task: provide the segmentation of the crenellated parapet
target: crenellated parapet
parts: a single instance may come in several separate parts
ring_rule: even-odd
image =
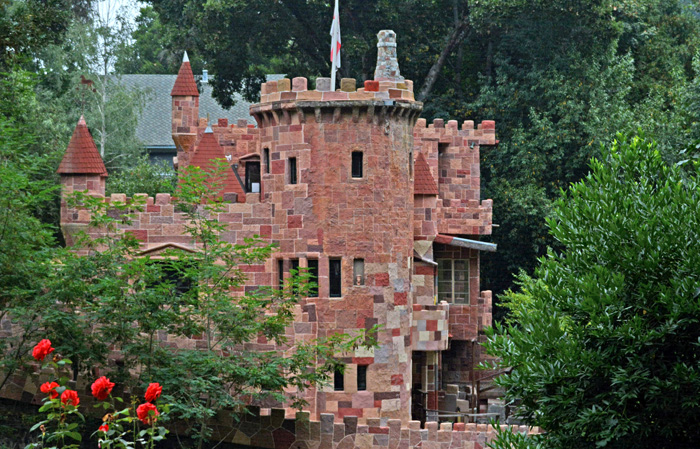
[[[415,230],[417,236],[428,238],[433,231],[437,234],[466,235],[490,235],[492,230],[492,200],[480,200],[480,146],[497,145],[495,137],[495,121],[484,121],[475,128],[473,121],[464,121],[459,128],[457,120],[449,120],[446,125],[443,119],[438,119],[428,125],[425,119],[419,119],[414,128],[414,146],[416,153],[423,156],[433,178],[437,182],[438,193],[435,203],[434,230],[430,224],[423,224]],[[425,203],[433,203],[424,198],[416,206],[429,207]]]

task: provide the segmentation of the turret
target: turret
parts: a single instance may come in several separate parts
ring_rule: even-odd
[[[66,151],[57,171],[61,176],[64,197],[69,194],[76,191],[86,191],[90,194],[104,196],[105,192],[105,179],[108,174],[102,159],[87,126],[85,120],[82,116],[77,124]]]
[[[192,148],[197,136],[197,129],[199,118],[199,94],[188,57],[186,51],[183,57],[183,61],[179,71],[171,93],[172,101],[172,136],[177,149],[178,156],[178,163],[180,167],[186,166],[191,156]]]
[[[348,356],[344,381],[307,398],[316,413],[334,412],[338,421],[347,415],[358,416],[362,423],[371,418],[398,418],[407,423],[410,418],[411,357],[410,320],[412,303],[411,270],[413,254],[413,127],[423,106],[413,98],[412,83],[401,78],[395,56],[395,34],[389,30],[379,33],[381,48],[392,48],[394,57],[381,54],[377,63],[391,68],[376,70],[382,75],[379,80],[369,80],[358,90],[354,79],[342,78],[340,91],[331,91],[329,78],[317,78],[315,90],[308,90],[305,77],[264,83],[260,103],[251,106],[251,113],[259,124],[263,164],[270,169],[263,172],[264,200],[273,203],[274,238],[281,244],[272,267],[281,278],[291,267],[307,267],[318,274],[318,298],[314,299],[318,317],[318,336],[322,338],[338,332],[352,333],[380,324],[379,347],[372,350],[358,350]]]
[[[215,160],[226,160],[223,148],[221,146],[211,127],[208,125],[200,140],[196,145],[188,165],[198,167],[209,174],[207,182],[209,186],[216,184],[225,202],[245,202],[245,195],[241,186],[237,180],[234,173],[230,167],[226,167],[226,170],[222,173],[215,173],[217,166]]]
[[[79,230],[84,229],[90,219],[89,211],[82,209],[68,209],[66,198],[73,193],[87,191],[89,195],[100,196],[105,196],[105,181],[108,174],[102,159],[82,115],[72,136],[66,151],[57,171],[60,175],[60,179],[62,187],[61,212],[60,221],[65,240],[69,246],[73,244],[73,237]]]

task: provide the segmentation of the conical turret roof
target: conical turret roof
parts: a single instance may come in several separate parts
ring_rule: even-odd
[[[64,174],[97,174],[107,176],[107,171],[85,122],[84,117],[80,117],[66,151],[57,171],[57,173]]]
[[[419,153],[417,158],[416,158],[414,170],[414,194],[431,195],[438,195],[438,189],[426,160],[422,153]]]
[[[186,51],[183,57],[183,61],[178,73],[175,83],[171,92],[171,96],[199,96],[199,92],[194,77]]]
[[[215,159],[225,159],[225,154],[222,147],[219,144],[217,137],[213,134],[212,129],[208,127],[197,144],[192,158],[189,163],[190,166],[195,166],[210,174],[214,172],[216,168]],[[229,193],[233,192],[237,193],[238,198],[244,199],[245,195],[241,186],[230,167],[222,175],[218,182],[222,189],[220,193]]]

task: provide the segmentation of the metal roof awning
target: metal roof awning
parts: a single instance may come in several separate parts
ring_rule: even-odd
[[[481,251],[495,252],[497,249],[497,244],[468,239],[446,235],[439,234],[435,237],[434,242],[453,246],[475,249]]]

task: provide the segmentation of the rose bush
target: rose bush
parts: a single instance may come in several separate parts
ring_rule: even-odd
[[[55,350],[52,346],[51,341],[47,339],[43,339],[35,346],[32,352],[33,357],[38,361],[43,361],[45,357],[49,354]]]
[[[98,400],[103,401],[107,399],[110,394],[115,384],[106,377],[102,376],[93,383],[91,387],[92,395]]]
[[[146,401],[152,403],[156,401],[160,396],[162,392],[162,388],[159,383],[150,383],[146,391],[145,396]]]
[[[157,417],[159,413],[155,405],[151,403],[147,402],[138,406],[137,411],[137,416],[140,421],[146,425],[151,425],[155,422]]]
[[[59,394],[56,390],[56,388],[60,385],[56,382],[47,382],[43,384],[42,384],[39,390],[43,393],[48,394],[50,399],[56,399],[59,395]]]
[[[75,407],[79,406],[80,400],[76,391],[65,389],[61,395],[61,402],[66,405],[71,405]]]

